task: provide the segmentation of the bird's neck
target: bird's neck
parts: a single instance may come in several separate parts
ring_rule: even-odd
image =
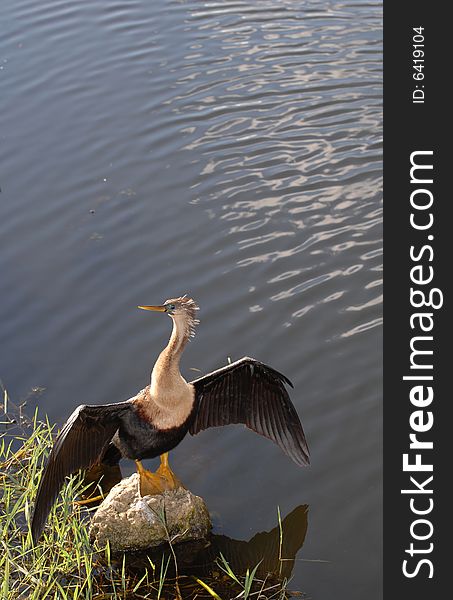
[[[185,319],[180,317],[174,317],[172,333],[169,341],[166,347],[161,353],[158,358],[153,369],[151,379],[151,391],[152,395],[160,395],[160,392],[171,387],[170,383],[181,377],[179,365],[181,355],[188,340],[190,335]]]

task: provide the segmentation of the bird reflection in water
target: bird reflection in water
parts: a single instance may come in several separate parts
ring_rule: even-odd
[[[230,578],[222,576],[222,561],[218,559],[222,554],[235,575],[240,578],[244,576],[247,570],[251,571],[255,566],[259,565],[255,575],[258,591],[264,582],[267,589],[275,585],[275,592],[283,581],[289,580],[292,574],[297,554],[304,544],[308,526],[308,505],[304,504],[296,507],[270,531],[256,533],[249,541],[233,539],[224,535],[212,534],[203,547],[189,542],[173,546],[176,551],[179,577],[179,584],[183,597],[191,596],[194,591],[193,577],[209,582],[222,599],[235,597],[240,590],[235,590]],[[156,574],[160,569],[161,560],[165,565],[171,551],[164,552],[160,549],[145,553],[130,553],[118,557],[118,568],[122,567],[123,556],[128,574],[135,574],[138,578],[142,577],[145,570],[150,568],[150,560],[156,567]],[[168,574],[169,586],[173,585],[170,579],[175,576],[171,559]]]

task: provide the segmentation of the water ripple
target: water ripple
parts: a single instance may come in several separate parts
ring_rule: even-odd
[[[110,402],[126,398],[148,380],[150,364],[168,334],[168,320],[150,320],[133,307],[189,291],[201,304],[199,337],[185,355],[186,366],[212,370],[232,357],[250,353],[286,372],[296,383],[293,398],[306,423],[315,465],[303,474],[303,487],[293,484],[300,476],[273,448],[238,431],[191,439],[176,457],[186,469],[184,480],[190,485],[194,465],[222,455],[208,477],[197,478],[198,492],[235,527],[266,529],[265,514],[274,514],[284,488],[287,502],[314,502],[309,555],[333,559],[321,578],[304,570],[301,587],[314,597],[376,598],[378,583],[372,579],[380,556],[377,540],[379,461],[378,445],[380,354],[378,340],[382,319],[382,40],[380,3],[348,0],[259,0],[179,0],[129,1],[3,0],[0,45],[0,81],[2,85],[0,241],[0,345],[4,350],[2,376],[14,397],[26,396],[32,385],[48,388],[40,400],[52,419],[60,420],[81,402]],[[249,457],[256,477],[273,482],[265,495],[247,470],[236,466]],[[241,524],[237,518],[245,498],[258,509]],[[345,572],[357,582],[357,592],[342,584]],[[340,552],[331,544],[332,538],[346,541]]]

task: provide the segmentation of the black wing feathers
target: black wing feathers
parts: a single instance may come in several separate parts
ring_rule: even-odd
[[[101,458],[119,425],[121,413],[130,408],[125,402],[121,404],[97,406],[80,406],[72,414],[61,430],[49,455],[40,483],[37,494],[31,528],[34,542],[40,537],[50,510],[64,482],[65,477],[80,469],[89,468]]]
[[[309,452],[303,429],[296,411],[290,399],[284,384],[293,385],[286,377],[273,369],[253,359],[246,357],[238,361],[192,382],[195,388],[198,405],[196,414],[189,431],[193,435],[205,429],[230,424],[241,423],[278,444],[283,451],[299,465],[309,465]]]

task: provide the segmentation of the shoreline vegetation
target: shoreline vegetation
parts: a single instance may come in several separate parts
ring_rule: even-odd
[[[3,396],[0,400],[0,520],[1,541],[0,562],[0,600],[70,600],[208,598],[227,600],[232,598],[281,599],[303,595],[288,590],[288,581],[293,567],[295,554],[302,544],[305,536],[307,507],[298,507],[299,514],[305,517],[305,529],[291,559],[284,558],[284,528],[278,512],[278,525],[271,533],[256,534],[249,544],[250,548],[256,537],[271,536],[274,548],[276,570],[265,572],[266,561],[264,556],[240,569],[218,548],[244,548],[247,542],[229,540],[229,545],[211,544],[219,553],[211,558],[210,563],[188,568],[180,564],[175,551],[177,541],[168,537],[166,550],[160,550],[160,556],[143,555],[139,558],[132,555],[113,556],[108,546],[100,548],[90,542],[88,531],[89,510],[73,504],[74,499],[84,492],[83,475],[69,477],[52,511],[40,543],[33,547],[28,523],[31,516],[42,464],[53,443],[55,428],[48,420],[40,420],[37,410],[32,419],[28,418],[23,409],[24,404],[18,407],[12,404],[5,389],[0,387]]]

